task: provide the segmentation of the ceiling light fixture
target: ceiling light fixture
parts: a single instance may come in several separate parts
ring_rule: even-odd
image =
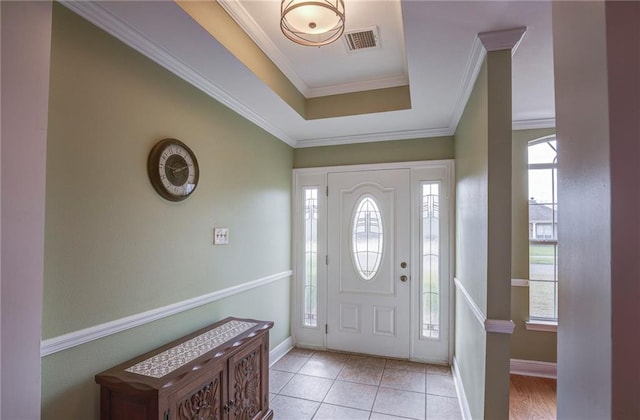
[[[281,0],[281,15],[280,26],[283,33],[290,40],[301,45],[310,46],[321,46],[329,44],[337,40],[344,33],[345,13],[343,0]]]

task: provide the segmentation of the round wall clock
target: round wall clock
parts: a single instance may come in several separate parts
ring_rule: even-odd
[[[156,191],[164,198],[171,201],[182,201],[192,194],[197,185],[199,176],[199,171],[197,159],[191,149],[182,142],[176,139],[167,138],[160,141],[153,147],[149,155],[148,162],[148,172],[151,183]]]

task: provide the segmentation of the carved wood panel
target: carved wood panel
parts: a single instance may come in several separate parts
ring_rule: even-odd
[[[182,420],[221,420],[221,415],[220,411],[221,405],[218,399],[220,383],[219,378],[216,378],[204,387],[187,398],[178,405],[177,419]]]
[[[261,411],[260,396],[260,382],[261,378],[260,361],[261,357],[260,346],[236,363],[234,369],[234,415],[237,420],[251,420]]]
[[[101,420],[234,420],[238,419],[257,420],[273,420],[273,412],[269,407],[268,347],[268,334],[273,322],[230,317],[196,331],[186,336],[102,372],[94,377],[101,388]],[[199,352],[193,359],[189,349],[196,345]],[[240,331],[235,327],[248,325],[248,329]],[[178,367],[173,364],[182,360]]]

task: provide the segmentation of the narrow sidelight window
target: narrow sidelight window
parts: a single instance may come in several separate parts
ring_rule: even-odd
[[[422,251],[422,282],[421,286],[422,302],[422,309],[421,313],[422,321],[422,337],[429,338],[439,338],[440,314],[440,292],[439,288],[440,282],[440,228],[439,205],[439,183],[424,183],[422,187],[422,227],[421,231],[422,235],[421,247]]]
[[[318,287],[317,283],[318,245],[318,236],[317,232],[318,222],[318,188],[304,188],[304,227],[305,249],[304,253],[305,257],[304,272],[304,317],[303,322],[305,326],[316,327],[318,322],[317,305],[317,291]]]
[[[550,137],[531,141],[528,146],[529,222],[530,310],[530,319],[556,321],[558,316],[558,278],[557,269],[558,263],[557,246],[558,242],[557,233],[557,161],[556,138]]]

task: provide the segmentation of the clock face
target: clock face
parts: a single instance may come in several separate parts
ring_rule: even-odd
[[[197,185],[199,173],[198,164],[194,154],[185,144],[175,139],[164,139],[155,145],[149,156],[148,166],[149,176],[152,184],[158,193],[165,198],[171,201],[179,201],[183,200],[193,192]]]

